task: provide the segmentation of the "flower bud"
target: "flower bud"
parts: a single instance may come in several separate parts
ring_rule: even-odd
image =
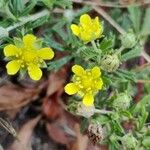
[[[124,146],[128,149],[135,149],[136,147],[137,141],[135,137],[130,133],[126,134],[126,135],[122,137],[121,141]]]
[[[112,72],[117,70],[120,64],[120,59],[119,61],[118,55],[114,54],[115,55],[105,55],[102,60],[101,64],[101,68],[106,71],[108,72]]]
[[[136,38],[134,34],[135,33],[130,32],[130,33],[123,34],[121,37],[121,42],[123,47],[126,48],[130,48],[134,47],[137,41],[136,42]]]
[[[119,93],[115,99],[114,98],[113,104],[112,104],[114,108],[119,109],[123,109],[123,110],[128,108],[130,105],[131,98],[128,94],[127,96],[127,93]]]
[[[76,113],[81,116],[85,116],[83,117],[88,118],[92,116],[93,115],[94,115],[95,108],[93,104],[93,106],[86,106],[81,102],[80,102],[77,107],[77,109]]]
[[[102,141],[103,139],[103,130],[102,126],[98,123],[93,123],[89,125],[88,130],[88,136],[90,140],[93,144],[95,144]]]

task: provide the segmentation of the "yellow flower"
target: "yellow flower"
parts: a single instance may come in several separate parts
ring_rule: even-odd
[[[91,19],[91,17],[87,14],[85,14],[80,17],[80,21],[79,25],[72,24],[71,27],[71,31],[72,29],[73,34],[77,36],[86,43],[87,43],[101,37],[103,30],[102,24],[99,22],[99,18],[97,16],[95,19]]]
[[[24,69],[28,71],[29,76],[34,80],[39,80],[42,76],[42,72],[40,68],[44,66],[42,65],[46,62],[43,60],[50,60],[54,57],[54,53],[51,48],[45,47],[47,48],[41,48],[39,43],[39,39],[37,39],[34,35],[30,34],[28,34],[24,36],[22,40],[20,40],[20,44],[14,44],[16,45],[11,44],[7,45],[4,49],[4,55],[11,60],[11,61],[7,63],[6,68],[7,68],[7,72],[9,75],[13,75],[17,73],[20,69]]]
[[[102,89],[103,83],[103,82],[100,76],[101,76],[101,72],[99,68],[99,67],[96,66],[91,69],[84,70],[81,66],[77,65],[74,65],[72,68],[72,70],[75,75],[73,77],[73,82],[69,83],[65,86],[65,92],[70,95],[76,94],[76,93],[82,97],[83,97],[83,104],[87,106],[92,106],[94,102],[94,97],[97,92]]]

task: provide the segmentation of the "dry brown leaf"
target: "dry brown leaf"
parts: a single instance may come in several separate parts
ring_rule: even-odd
[[[68,145],[70,142],[69,138],[67,136],[61,127],[56,123],[51,123],[53,124],[46,124],[46,126],[49,136],[56,142],[61,144]]]
[[[23,106],[27,104],[31,101],[34,100],[35,96],[39,93],[39,89],[35,88],[26,88],[28,89],[14,85],[5,85],[1,87],[0,88],[0,111],[5,110],[15,109]]]
[[[86,135],[82,135],[80,132],[80,129],[79,124],[76,124],[75,126],[75,130],[77,138],[75,143],[73,145],[71,149],[72,150],[87,150],[88,142],[88,137]]]
[[[43,103],[42,107],[43,113],[47,118],[53,120],[58,118],[61,114],[63,110],[62,109],[61,105],[59,103],[57,93],[55,93],[49,97],[45,97]]]
[[[62,110],[62,105],[60,99],[61,96],[63,92],[64,84],[66,80],[66,69],[65,67],[61,69],[57,72],[54,72],[49,76],[48,85],[46,96],[44,99],[43,104],[43,105],[42,109],[45,116],[50,119],[54,119],[58,118],[61,114],[63,109]]]
[[[52,74],[49,76],[49,81],[48,81],[49,83],[47,91],[47,96],[50,96],[56,92],[60,92],[58,93],[62,94],[65,81],[66,81],[67,75],[66,75],[67,73],[66,68],[63,68],[61,69],[57,72],[50,73]]]
[[[19,140],[15,140],[13,144],[7,149],[10,150],[32,150],[31,145],[31,140],[33,131],[35,127],[39,121],[41,117],[42,116],[37,116],[37,117],[29,121],[24,125],[22,127],[19,132],[17,137],[18,139]]]

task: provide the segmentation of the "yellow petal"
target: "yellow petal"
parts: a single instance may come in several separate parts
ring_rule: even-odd
[[[91,72],[92,70],[92,74],[93,78],[97,78],[101,76],[101,72],[99,67],[95,66],[96,67],[92,68]]]
[[[72,24],[71,27],[71,29],[74,35],[79,36],[80,32],[80,30],[78,26],[74,24]]]
[[[45,60],[49,60],[53,58],[54,57],[54,53],[51,48],[43,48],[38,51],[38,56],[41,58]]]
[[[94,98],[92,94],[88,93],[84,95],[86,96],[83,97],[83,104],[86,106],[92,106],[94,102]]]
[[[99,18],[97,16],[93,21],[94,25],[98,27],[100,26]]]
[[[83,68],[82,67],[78,65],[74,65],[72,68],[72,72],[76,74],[78,76],[82,76],[85,72]]]
[[[103,27],[101,22],[99,22],[99,18],[97,17],[96,17],[93,22],[94,26],[93,24],[94,27],[93,27],[95,31],[95,39],[101,37],[101,36],[103,32]]]
[[[31,45],[35,43],[33,42],[36,42],[36,37],[35,36],[31,34],[28,34],[23,37],[23,41],[26,46],[33,46]]]
[[[90,32],[87,30],[89,29],[86,30],[81,32],[80,35],[81,40],[82,40],[86,43],[87,43],[93,40],[93,37],[92,37]]]
[[[65,91],[68,95],[72,95],[77,93],[78,92],[78,88],[75,83],[70,83],[66,85],[64,89],[65,89]]]
[[[42,72],[40,68],[37,66],[39,65],[31,64],[28,66],[28,72],[31,79],[35,80],[39,80],[42,76]]]
[[[13,75],[17,73],[19,71],[21,64],[19,61],[15,60],[12,61],[11,60],[8,64],[7,62],[6,69],[7,67],[7,72],[9,75]]]
[[[98,90],[101,90],[103,86],[103,81],[100,77],[100,80],[99,78],[95,84],[95,88]]]
[[[4,48],[4,55],[7,57],[11,56],[15,56],[18,52],[19,50],[15,45],[11,44],[10,44],[5,47]]]
[[[90,25],[92,21],[90,16],[87,14],[85,14],[81,16],[80,19],[80,24],[83,26]],[[92,28],[92,27],[91,26],[91,28]]]

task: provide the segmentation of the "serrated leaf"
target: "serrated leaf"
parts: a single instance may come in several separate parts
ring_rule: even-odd
[[[14,16],[18,18],[21,14],[21,13],[24,9],[24,1],[22,0],[10,0],[9,2],[9,6],[10,10],[13,14]]]
[[[142,113],[140,114],[142,115],[138,116],[138,118],[139,123],[138,130],[141,130],[146,122],[148,116],[148,112],[147,112],[145,107],[143,105],[142,108],[140,112]]]
[[[56,0],[54,4],[54,5],[59,6],[65,9],[67,8],[71,8],[72,6],[72,0],[58,0],[60,1]]]
[[[102,125],[103,125],[111,121],[109,117],[103,115],[99,115],[99,116],[93,119],[92,121],[100,123]]]
[[[23,41],[19,38],[14,37],[14,42],[17,47],[22,47],[23,45]]]
[[[147,95],[143,97],[137,104],[133,109],[132,107],[132,112],[135,113],[141,112],[142,107],[148,107],[150,104],[150,95]]]
[[[43,2],[48,8],[52,9],[54,4],[55,4],[56,0],[41,0],[41,2]]]
[[[142,143],[146,148],[150,148],[150,136],[145,136],[142,142]]]
[[[67,56],[65,57],[64,57],[58,60],[48,63],[48,70],[58,70],[64,65],[72,59],[72,56]]]
[[[24,16],[29,14],[30,12],[35,6],[37,4],[37,0],[30,0],[27,5],[22,12],[22,14],[20,15]]]
[[[52,30],[56,32],[64,41],[67,41],[68,37],[68,35],[64,32],[63,27],[66,23],[66,20],[62,19],[57,23],[57,24],[53,26]]]
[[[93,52],[93,48],[91,49],[92,48],[82,47],[80,50],[80,56],[87,60],[92,59],[96,59],[96,57],[98,56],[98,52],[97,54],[94,50]]]
[[[136,33],[138,33],[140,31],[141,17],[141,11],[139,7],[135,6],[130,6],[129,8],[128,6],[129,17],[133,25],[133,27]]]
[[[126,61],[133,58],[138,57],[141,55],[141,47],[139,46],[137,46],[135,47],[122,55],[122,57],[121,55],[122,61]]]
[[[109,39],[107,38],[108,37],[104,38],[100,44],[99,48],[103,51],[101,52],[105,52],[104,53],[108,50],[113,47],[114,41],[114,39],[113,38]]]
[[[46,16],[42,17],[33,22],[30,22],[28,27],[31,28],[35,28],[42,25],[48,21],[49,16]]]
[[[147,8],[146,11],[144,18],[143,24],[142,27],[141,34],[147,36],[150,34],[150,8]]]
[[[54,40],[53,41],[51,37],[46,36],[44,40],[45,43],[50,47],[55,49],[59,51],[64,51],[64,49],[62,45]]]
[[[135,74],[133,72],[121,69],[118,69],[114,74],[120,78],[122,79],[126,79],[127,81],[130,80],[134,82],[136,81]]]

